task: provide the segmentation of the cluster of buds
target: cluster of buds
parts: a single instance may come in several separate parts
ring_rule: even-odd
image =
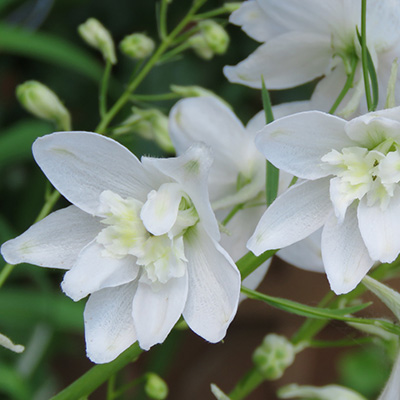
[[[228,47],[229,43],[229,37],[227,33],[223,27],[217,23],[211,20],[200,21],[198,25],[200,32],[192,36],[188,41],[188,43],[198,56],[207,60],[211,59],[215,54],[221,55],[225,53]]]

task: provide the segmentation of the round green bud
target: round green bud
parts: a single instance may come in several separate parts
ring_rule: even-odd
[[[168,387],[165,381],[157,375],[153,373],[149,373],[148,375],[147,373],[147,380],[145,386],[145,391],[148,397],[155,400],[163,400],[167,398],[168,392]]]
[[[120,43],[119,47],[122,52],[128,56],[134,59],[142,59],[146,58],[152,54],[155,48],[155,42],[150,38],[144,34],[140,33],[135,33],[125,37]]]

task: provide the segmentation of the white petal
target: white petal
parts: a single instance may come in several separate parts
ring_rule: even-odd
[[[177,158],[161,159],[143,157],[142,162],[145,167],[154,168],[171,178],[181,185],[182,190],[188,194],[192,201],[207,232],[214,238],[218,240],[220,236],[217,222],[209,202],[207,182],[209,172],[213,159],[209,148],[203,144],[197,143],[189,148],[186,152]]]
[[[188,282],[187,275],[181,278],[170,279],[166,284],[162,284],[154,290],[147,283],[139,282],[138,288],[133,301],[133,318],[137,333],[139,344],[142,349],[147,350],[154,345],[163,342],[175,324],[179,320],[184,308],[188,291]]]
[[[99,204],[99,196],[105,190],[110,190],[124,197],[132,197],[144,202],[147,194],[152,188],[152,184],[137,158],[128,149],[111,139],[91,132],[59,132],[37,139],[33,145],[33,153],[36,161],[53,185],[71,202],[88,213],[95,214]]]
[[[273,39],[262,45],[257,49],[246,59],[235,66],[226,66],[223,71],[229,81],[243,84],[250,87],[261,88],[261,76],[263,76],[267,89],[282,89],[294,87],[307,82],[319,76],[323,76],[328,69],[331,56],[330,36],[325,36],[306,32],[289,32]]]
[[[296,114],[282,118],[271,123],[264,127],[256,137],[256,145],[268,160],[277,167],[301,178],[308,179],[316,179],[327,176],[327,172],[321,169],[321,158],[333,149],[340,149],[354,145],[354,142],[349,139],[344,131],[345,120],[319,111],[310,111]]]
[[[400,122],[393,119],[381,116],[379,112],[374,113],[370,113],[354,119],[348,122],[345,127],[345,131],[350,138],[351,139],[367,148],[372,148],[378,145],[387,139],[395,139],[400,140]],[[381,113],[391,115],[391,113]],[[396,109],[400,110],[400,108]]]
[[[222,340],[231,321],[236,313],[240,292],[240,274],[236,266],[226,252],[218,243],[207,235],[202,226],[198,224],[185,234],[185,251],[188,261],[189,290],[186,304],[183,315],[190,328],[196,333],[208,341],[215,343]]]
[[[230,23],[241,26],[242,30],[253,39],[261,42],[265,41],[275,34],[282,32],[282,29],[274,24],[258,4],[256,1],[244,1],[240,8],[232,13],[229,19]]]
[[[360,202],[358,209],[358,218],[361,235],[372,259],[390,263],[397,257],[400,251],[400,194],[397,189],[394,196],[390,201],[386,210],[382,211],[379,205],[371,206],[367,206],[367,199],[364,197]]]
[[[84,315],[87,355],[94,363],[106,363],[112,361],[120,354],[134,343],[137,339],[132,316],[132,302],[136,289],[136,283],[131,283],[113,288],[106,288],[92,294],[89,298],[86,305]]]
[[[260,221],[253,235],[248,242],[247,246],[255,255],[259,255],[267,250],[278,249],[285,247],[303,239],[318,229],[324,224],[332,209],[332,207],[329,196],[329,179],[321,179],[314,181],[304,181],[293,186],[276,199],[266,211]]]
[[[319,272],[325,272],[322,259],[321,248],[321,237],[322,229],[319,229],[304,239],[280,250],[277,254],[282,260],[299,268],[310,271]]]
[[[322,242],[321,246],[324,265],[331,288],[337,295],[347,293],[354,289],[373,265],[373,260],[369,257],[368,252],[361,237],[358,227],[357,215],[355,206],[351,206],[347,211],[346,217],[342,223],[338,223],[336,216],[332,213],[325,225],[322,234]]]
[[[92,293],[105,288],[118,286],[133,281],[137,276],[139,268],[136,264],[134,256],[126,256],[120,259],[102,255],[104,247],[95,241],[93,241],[82,250],[75,265],[65,275],[61,285],[64,292],[75,301],[77,301]]]
[[[173,183],[164,183],[157,191],[153,190],[148,195],[148,199],[141,209],[140,216],[146,229],[152,234],[157,236],[162,235],[170,231],[177,218],[179,206],[182,198],[183,193],[180,185]]]
[[[99,232],[103,228],[98,219],[91,216],[74,206],[71,206],[64,209],[56,211],[32,226],[25,232],[16,238],[8,241],[2,245],[1,252],[6,261],[11,264],[16,264],[24,262],[45,267],[68,269],[74,264],[80,252]]]

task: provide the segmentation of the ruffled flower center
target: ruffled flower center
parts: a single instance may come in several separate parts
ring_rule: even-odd
[[[96,236],[96,241],[104,247],[102,255],[108,257],[121,258],[130,255],[137,257],[137,264],[142,266],[141,280],[151,285],[155,288],[160,284],[165,284],[170,279],[185,276],[187,260],[185,256],[183,236],[188,228],[195,225],[200,219],[189,197],[178,189],[175,183],[161,185],[158,191],[153,190],[148,195],[148,200],[144,203],[131,197],[123,198],[119,195],[108,190],[101,193],[98,213],[102,218],[101,223],[107,226]],[[171,206],[171,212],[165,205]],[[177,208],[174,213],[174,204]]]
[[[400,154],[397,146],[391,140],[388,147],[387,141],[371,150],[363,147],[350,147],[342,149],[342,151],[333,150],[322,157],[322,168],[335,176],[330,183],[330,196],[334,206],[336,214],[339,220],[343,220],[347,207],[355,200],[360,200],[367,195],[367,202],[368,206],[378,205],[382,210],[386,209],[397,188],[400,181]]]

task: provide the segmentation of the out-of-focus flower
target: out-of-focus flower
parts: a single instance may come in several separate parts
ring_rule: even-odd
[[[134,33],[127,36],[121,41],[119,46],[121,51],[125,54],[134,59],[142,59],[146,58],[152,54],[155,48],[155,43],[153,39],[144,34],[140,33]]]
[[[230,81],[261,89],[261,75],[265,80],[266,86],[270,89],[282,89],[296,86],[319,77],[325,76],[317,86],[313,98],[320,109],[328,111],[343,88],[347,76],[350,72],[353,59],[358,63],[354,86],[343,101],[344,106],[349,102],[357,107],[361,100],[362,112],[367,111],[363,94],[364,90],[360,56],[361,52],[356,30],[357,25],[360,31],[361,2],[350,0],[334,0],[330,1],[306,0],[300,3],[296,0],[250,0],[243,3],[242,7],[231,15],[230,22],[240,26],[249,36],[263,44],[246,59],[235,66],[225,66],[224,73]],[[396,0],[369,0],[367,11],[367,44],[376,68],[380,90],[380,99],[379,108],[383,108],[392,62],[400,53],[400,3]],[[400,97],[396,98],[398,105]]]
[[[317,400],[366,400],[366,398],[358,393],[350,389],[337,385],[329,385],[322,387],[317,387],[305,385],[304,386],[300,386],[296,384],[291,384],[286,386],[279,389],[277,393],[279,398],[283,399],[298,398],[307,399],[311,398]]]
[[[399,150],[400,136],[400,107],[367,114],[349,121],[317,111],[305,112],[286,117],[267,125],[256,138],[257,147],[275,166],[300,178],[299,182],[284,193],[267,209],[248,244],[248,248],[257,255],[269,249],[276,249],[287,246],[306,237],[323,226],[321,247],[324,266],[332,289],[338,294],[349,292],[357,285],[376,261],[392,262],[400,252],[400,221],[400,154]]]
[[[194,143],[202,141],[212,148],[214,156],[214,162],[211,168],[208,180],[208,185],[211,202],[219,220],[223,221],[234,207],[245,204],[244,208],[237,212],[225,226],[229,234],[223,234],[220,243],[228,252],[235,261],[247,253],[246,242],[253,232],[258,222],[265,210],[265,159],[255,146],[254,139],[256,132],[265,125],[265,115],[262,111],[249,121],[245,128],[230,108],[214,97],[200,97],[180,100],[172,109],[170,115],[170,135],[177,152],[181,154]],[[319,246],[308,239],[296,248],[286,250],[284,258],[295,265],[307,269],[311,257],[312,270],[323,271],[322,262],[319,254]],[[309,108],[308,102],[297,102],[274,107],[274,114],[278,117]],[[244,285],[251,288],[255,288],[263,278],[270,261],[259,268],[252,274],[244,280]],[[280,193],[289,186],[292,176],[283,172],[280,176]]]
[[[192,147],[180,157],[167,159],[142,158],[142,163],[123,146],[111,139],[90,132],[67,132],[52,134],[38,139],[33,146],[34,157],[53,185],[74,205],[55,212],[33,226],[20,236],[3,244],[1,251],[5,259],[12,264],[27,262],[41,266],[68,269],[62,284],[63,291],[76,302],[90,294],[84,313],[87,354],[94,362],[102,363],[111,361],[137,340],[145,351],[155,344],[163,342],[181,315],[192,330],[210,342],[218,342],[224,337],[227,329],[236,312],[240,290],[240,275],[233,261],[217,242],[220,236],[217,222],[208,200],[207,177],[212,160],[209,149],[200,144]]]
[[[52,121],[56,124],[57,128],[64,130],[69,130],[71,127],[71,120],[69,112],[55,93],[45,85],[37,81],[27,81],[17,87],[16,92],[17,97],[22,106],[28,111],[39,118]]]
[[[383,391],[377,400],[398,400],[400,392],[400,353],[399,353],[393,366],[391,374],[388,381],[385,386]]]
[[[14,352],[19,353],[23,352],[25,348],[23,345],[15,344],[6,336],[0,333],[0,346],[2,346]]]
[[[110,33],[97,19],[93,18],[89,18],[86,22],[78,26],[78,31],[82,38],[91,46],[101,51],[104,59],[114,64],[117,62],[114,43],[112,37]]]

